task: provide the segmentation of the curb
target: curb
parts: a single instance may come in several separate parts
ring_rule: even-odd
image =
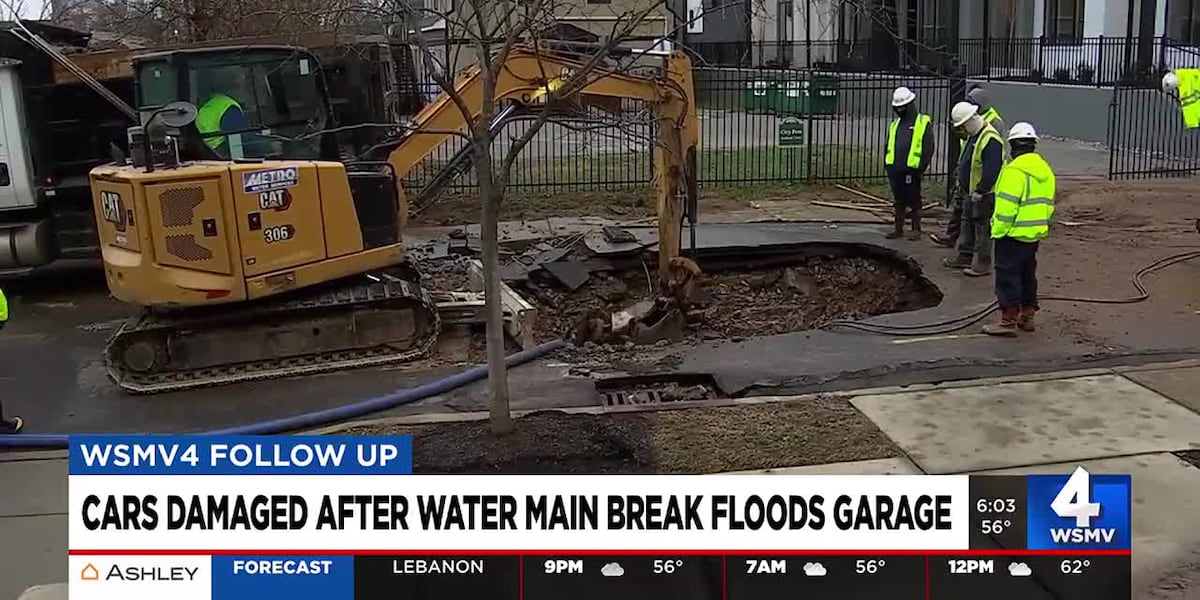
[[[1200,358],[1188,360],[1123,367],[1092,368],[1023,375],[1004,376],[937,383],[928,383],[825,392],[815,392],[786,396],[756,396],[741,398],[705,400],[666,404],[607,407],[598,406],[529,409],[511,412],[515,419],[537,412],[554,411],[570,414],[589,414],[593,415],[682,410],[697,408],[717,408],[783,402],[795,402],[834,398],[845,399],[870,395],[880,395],[978,387],[989,385],[1075,379],[1107,375],[1188,368],[1200,366]],[[410,415],[357,420],[333,425],[305,432],[311,435],[329,435],[360,427],[409,425],[413,426],[486,420],[491,415],[486,411]]]

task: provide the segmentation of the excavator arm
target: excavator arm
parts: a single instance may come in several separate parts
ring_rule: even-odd
[[[569,96],[577,105],[598,107],[610,111],[618,108],[622,99],[641,100],[655,116],[658,136],[654,148],[654,174],[653,189],[658,225],[660,282],[664,288],[679,286],[678,275],[684,271],[695,271],[689,261],[681,258],[681,226],[685,215],[694,225],[697,196],[696,159],[699,131],[691,64],[685,53],[673,52],[665,58],[661,77],[649,77],[617,72],[598,67],[584,74],[584,82]],[[530,108],[543,106],[546,98],[584,69],[585,65],[571,57],[538,48],[518,47],[512,49],[499,69],[495,84],[495,103],[512,102]],[[400,140],[387,158],[397,178],[401,179],[456,132],[466,132],[469,124],[459,106],[449,94],[443,94],[415,116],[409,133]],[[455,93],[471,113],[470,123],[481,117],[484,91],[482,72],[476,66],[456,82]],[[407,212],[407,202],[401,202],[401,210]]]

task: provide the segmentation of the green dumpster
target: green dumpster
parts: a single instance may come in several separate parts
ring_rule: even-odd
[[[809,84],[809,103],[813,115],[829,115],[838,113],[840,86],[840,78],[833,75],[812,75]]]
[[[771,109],[771,100],[774,90],[775,82],[769,79],[762,77],[756,77],[747,81],[742,100],[744,110],[748,112],[757,113],[766,112]]]
[[[785,116],[807,115],[810,104],[809,91],[806,86],[808,82],[798,77],[791,77],[780,81],[775,97],[774,107],[777,114]]]

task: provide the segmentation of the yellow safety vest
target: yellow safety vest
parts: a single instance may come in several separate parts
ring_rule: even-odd
[[[982,157],[983,151],[989,142],[993,141],[1001,145],[1002,155],[1003,153],[1003,141],[998,132],[990,125],[986,125],[979,134],[973,149],[971,160],[970,179],[967,191],[973,193],[982,178]]]
[[[995,239],[1008,237],[1028,242],[1036,242],[1048,236],[1050,222],[1054,212],[1054,201],[1056,190],[1055,176],[1048,164],[1040,155],[1030,152],[1017,157],[1003,168],[995,189],[995,207],[991,222],[991,237]]]
[[[205,143],[214,150],[226,142],[227,136],[206,136],[209,134],[221,132],[221,120],[227,110],[232,107],[241,108],[238,102],[225,94],[215,94],[207,100],[197,113],[197,117],[195,123],[198,131],[204,138]]]
[[[927,128],[931,121],[931,117],[925,114],[919,114],[915,121],[906,164],[910,168],[916,169],[920,167],[923,149],[923,139]],[[896,119],[890,124],[885,161],[885,165],[892,166],[895,162],[895,149],[897,132],[901,119]]]
[[[8,319],[8,305],[6,297],[1,289],[0,292],[0,323],[5,323]]]
[[[1180,69],[1175,71],[1179,84],[1178,90],[1185,127],[1191,129],[1200,127],[1200,69]]]

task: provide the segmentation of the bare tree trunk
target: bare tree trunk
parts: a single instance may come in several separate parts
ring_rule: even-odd
[[[513,426],[509,403],[503,311],[500,292],[498,242],[498,228],[500,195],[496,186],[491,158],[490,140],[476,143],[476,166],[479,193],[482,206],[481,227],[481,246],[486,307],[486,340],[491,433],[500,436],[511,433]]]

